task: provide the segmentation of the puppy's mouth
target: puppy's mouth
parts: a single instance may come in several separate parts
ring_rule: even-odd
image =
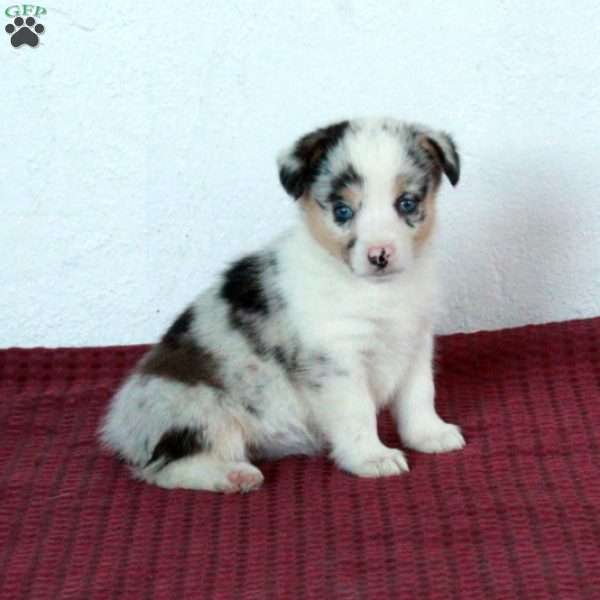
[[[351,273],[358,278],[376,283],[382,283],[396,279],[399,276],[405,271],[405,268],[399,267],[388,268],[365,272],[356,271],[349,261],[346,261],[346,264]]]
[[[399,268],[395,268],[390,270],[386,269],[360,275],[361,278],[371,282],[379,284],[391,281],[395,279],[403,273],[405,269]]]
[[[377,272],[372,274],[368,276],[368,279],[376,283],[382,283],[396,279],[404,271],[401,269],[397,269],[392,271],[386,272],[387,271],[381,272]]]

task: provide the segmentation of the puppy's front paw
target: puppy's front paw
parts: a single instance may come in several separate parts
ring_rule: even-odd
[[[343,461],[340,466],[345,470],[355,475],[363,477],[382,477],[396,475],[400,475],[404,472],[408,472],[409,468],[403,453],[398,449],[384,448],[375,455],[349,461]]]
[[[465,445],[465,441],[458,426],[440,421],[427,427],[420,428],[419,430],[406,432],[401,436],[406,446],[415,450],[426,453],[439,453],[462,449]]]

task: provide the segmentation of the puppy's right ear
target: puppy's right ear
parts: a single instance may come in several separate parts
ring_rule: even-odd
[[[343,121],[314,131],[302,137],[294,144],[280,154],[277,161],[280,181],[286,192],[296,199],[300,198],[310,187],[319,173],[320,168],[328,153],[341,140],[349,125],[349,121]]]

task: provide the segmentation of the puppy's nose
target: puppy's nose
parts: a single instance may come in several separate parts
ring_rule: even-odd
[[[378,269],[384,269],[388,264],[390,259],[395,252],[395,247],[390,244],[385,245],[377,246],[372,246],[368,248],[368,259],[370,263],[378,267]]]

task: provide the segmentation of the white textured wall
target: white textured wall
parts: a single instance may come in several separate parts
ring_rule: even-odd
[[[441,331],[471,330],[600,314],[600,34],[600,5],[595,1],[474,1],[448,2],[369,0],[204,2],[180,0],[170,3],[114,2],[49,4],[41,46],[13,49],[1,25],[0,212],[1,243],[0,345],[82,345],[145,342],[155,339],[173,316],[233,257],[264,242],[293,219],[294,206],[279,187],[273,160],[277,151],[306,129],[348,116],[389,115],[422,121],[453,131],[461,149],[464,167],[459,188],[446,187],[441,197],[443,266],[449,307]]]

